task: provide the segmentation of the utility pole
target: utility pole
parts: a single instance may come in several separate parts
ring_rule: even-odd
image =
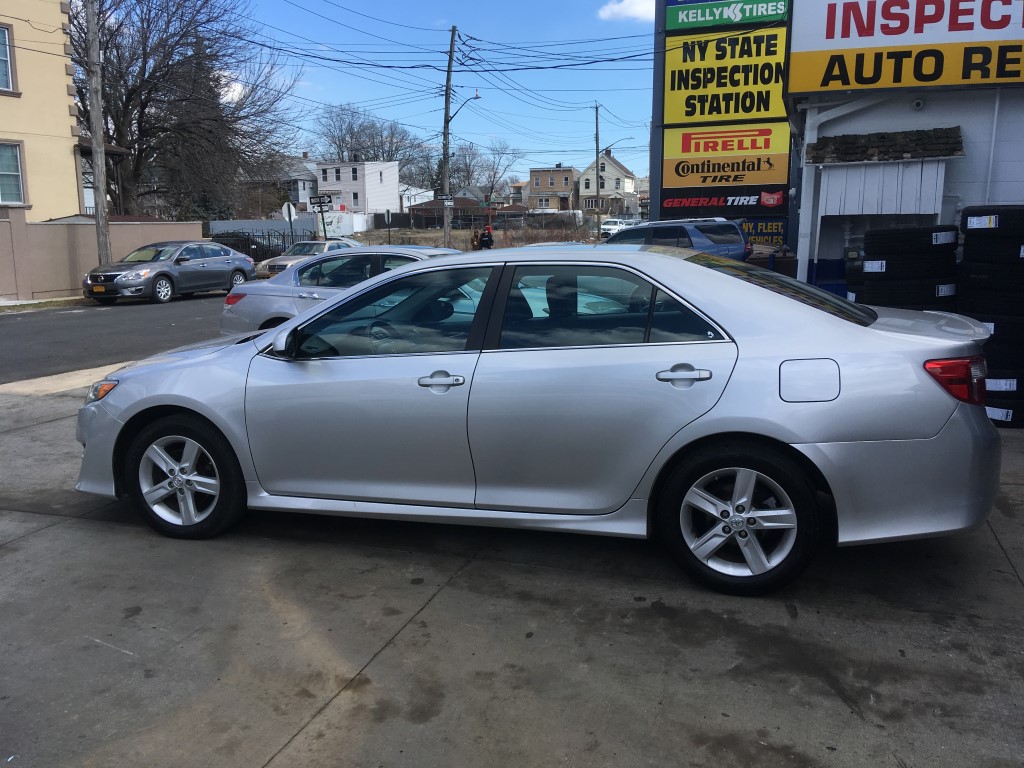
[[[449,205],[450,184],[449,130],[451,102],[451,87],[453,63],[457,28],[453,25],[451,29],[451,35],[445,91],[442,156],[442,182],[443,208],[443,245],[447,248],[451,248],[451,224],[453,207]]]
[[[92,155],[95,222],[99,264],[103,265],[111,263],[110,246],[108,228],[108,215],[106,203],[106,160],[105,155],[102,87],[101,56],[99,34],[99,0],[84,0],[87,28],[88,46],[89,108]]]
[[[602,201],[601,192],[600,155],[599,124],[599,111],[600,105],[595,102],[595,182],[597,198],[597,212],[596,216],[597,228],[597,237],[600,242],[601,212],[601,205]]]

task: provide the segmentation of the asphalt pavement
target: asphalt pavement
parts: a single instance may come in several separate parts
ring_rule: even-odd
[[[88,385],[114,365],[87,370],[0,384],[0,764],[14,768],[71,766],[348,767],[499,766],[780,766],[1010,768],[1024,761],[1024,532],[1024,434],[1006,430],[1001,494],[986,525],[958,537],[824,552],[795,585],[769,598],[741,599],[713,594],[690,583],[659,548],[646,542],[546,533],[251,512],[239,526],[211,542],[184,542],[158,536],[134,517],[127,505],[74,492],[81,447],[75,443],[75,415]]]

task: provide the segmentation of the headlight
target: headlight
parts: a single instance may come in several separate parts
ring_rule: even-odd
[[[85,405],[102,399],[114,389],[118,385],[118,381],[109,379],[105,379],[92,384],[86,397]]]
[[[115,282],[123,282],[143,279],[150,274],[151,269],[137,269],[123,274],[116,278]]]

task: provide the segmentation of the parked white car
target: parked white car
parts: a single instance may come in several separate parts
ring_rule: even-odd
[[[640,220],[634,220],[614,218],[604,219],[601,225],[600,234],[601,239],[605,239],[625,228],[641,223]]]

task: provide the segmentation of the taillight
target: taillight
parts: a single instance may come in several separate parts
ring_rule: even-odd
[[[225,305],[230,306],[236,304],[242,300],[247,295],[244,293],[239,293],[231,292],[226,296],[225,301]]]
[[[924,366],[927,372],[954,398],[971,404],[984,405],[985,383],[987,368],[984,357],[977,356],[968,358],[944,359],[927,361]]]

